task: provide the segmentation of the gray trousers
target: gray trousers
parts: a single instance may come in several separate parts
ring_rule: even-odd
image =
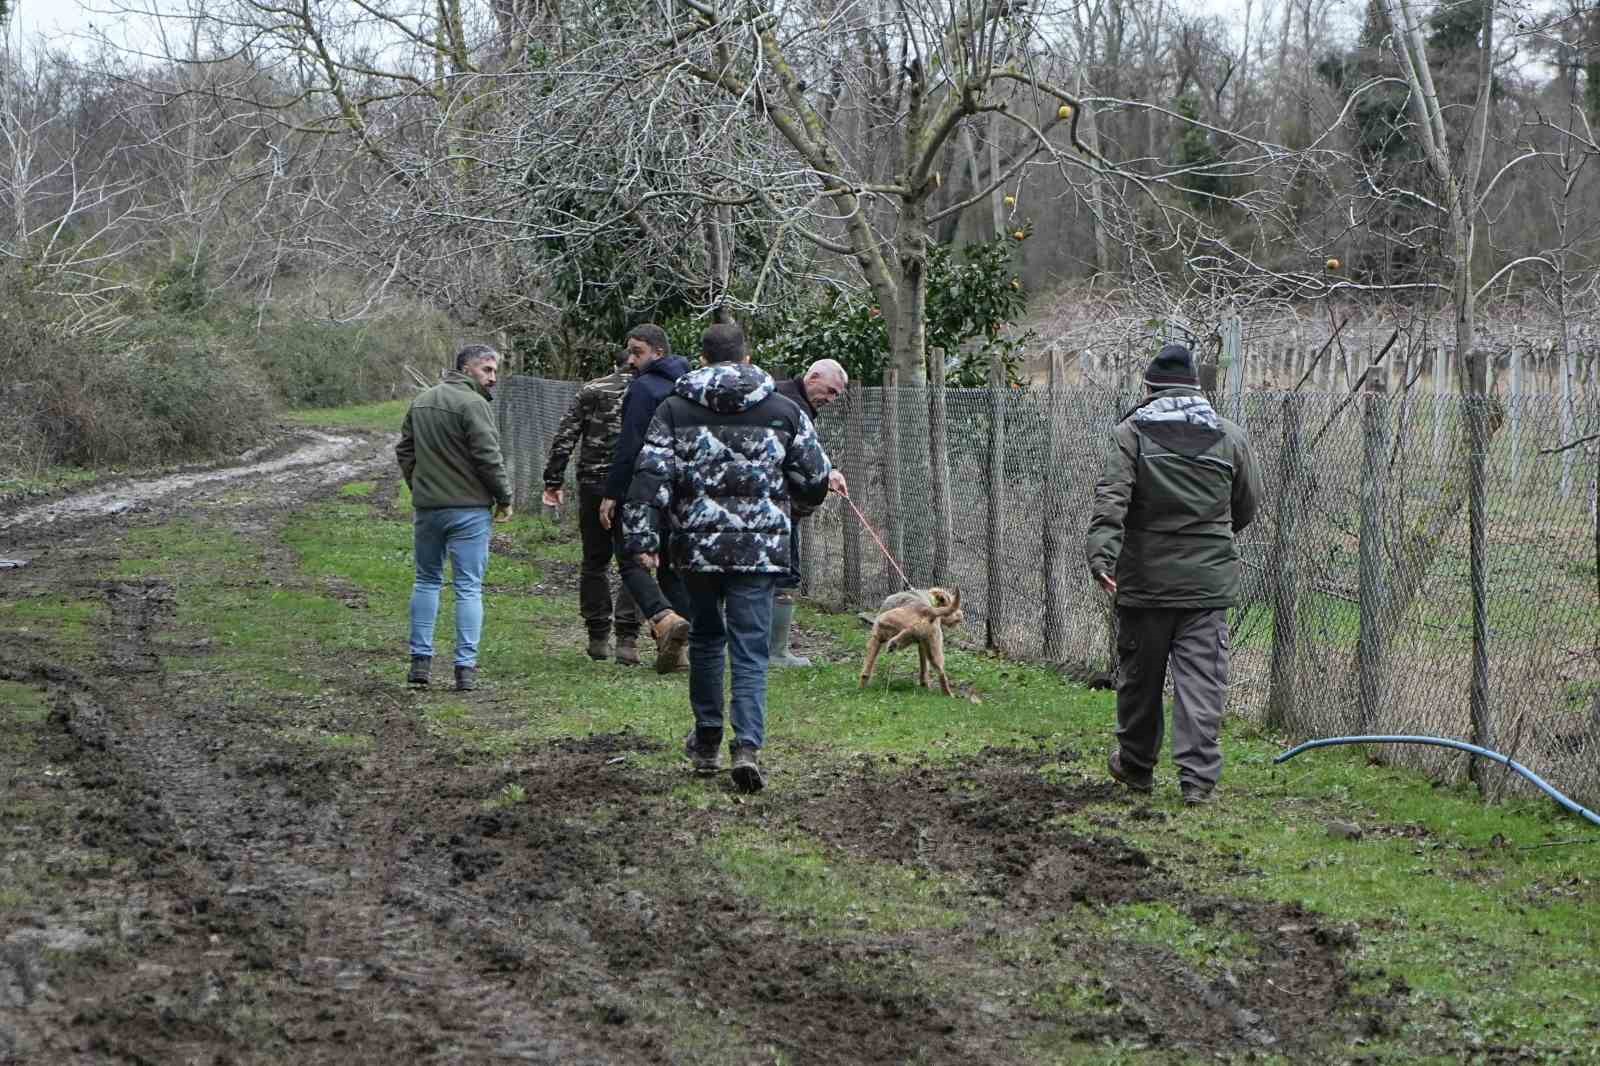
[[[1159,760],[1164,730],[1163,690],[1170,661],[1175,693],[1172,750],[1181,781],[1214,787],[1221,774],[1222,756],[1218,739],[1228,680],[1229,632],[1226,608],[1194,609],[1118,607],[1118,655],[1121,671],[1117,702],[1118,736],[1124,768],[1142,777],[1151,773]]]

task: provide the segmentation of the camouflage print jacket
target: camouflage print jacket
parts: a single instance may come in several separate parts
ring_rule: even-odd
[[[773,381],[765,371],[747,364],[718,364],[685,374],[655,411],[623,511],[625,555],[660,551],[663,511],[669,515],[668,554],[676,570],[706,572],[782,573],[789,571],[792,502],[814,506],[825,500],[831,468],[810,420],[795,403],[774,393]]]
[[[580,388],[557,429],[543,476],[545,487],[560,488],[564,482],[566,468],[574,449],[578,450],[577,483],[598,491],[605,483],[620,430],[623,398],[633,375],[627,371],[618,370],[590,381]]]

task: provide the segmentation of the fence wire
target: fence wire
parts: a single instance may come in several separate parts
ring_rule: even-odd
[[[1247,427],[1266,487],[1258,520],[1238,538],[1244,587],[1233,613],[1229,709],[1294,739],[1360,732],[1429,734],[1471,741],[1501,750],[1587,805],[1600,801],[1600,539],[1595,520],[1600,394],[1588,388],[1567,397],[1484,398],[1421,392],[1340,394],[1252,391],[1219,401],[1218,408]],[[1115,639],[1112,603],[1090,580],[1082,546],[1112,427],[1138,396],[1109,387],[1075,386],[977,390],[854,388],[818,420],[824,445],[850,482],[852,497],[917,586],[959,586],[967,623],[954,637],[1055,666],[1081,679],[1113,673]],[[810,522],[804,592],[834,608],[873,608],[900,580],[844,502],[834,497]],[[519,506],[534,506],[551,437],[578,383],[515,376],[501,384],[497,411]],[[1465,756],[1442,749],[1404,748],[1382,754],[1448,780],[1465,773]],[[1494,768],[1489,791],[1521,792],[1518,779]]]

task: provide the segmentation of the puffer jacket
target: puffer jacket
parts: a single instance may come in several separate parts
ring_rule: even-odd
[[[1095,507],[1085,542],[1090,571],[1115,576],[1119,606],[1199,609],[1233,606],[1239,588],[1239,566],[1233,535],[1250,525],[1257,510],[1261,481],[1244,429],[1217,414],[1198,389],[1179,387],[1156,392],[1121,421],[1113,431],[1114,447],[1096,488]]]
[[[447,370],[440,383],[419,393],[405,415],[396,455],[416,508],[488,507],[494,504],[510,505],[511,491],[501,452],[497,426],[486,395],[468,374]]]
[[[578,485],[598,490],[603,487],[607,479],[620,435],[623,399],[633,375],[629,370],[619,369],[612,373],[589,381],[580,388],[559,425],[552,442],[543,478],[546,487],[554,489],[563,486],[568,461],[576,449],[578,455],[576,478]]]
[[[649,428],[623,512],[625,555],[659,552],[665,526],[668,555],[675,570],[704,572],[787,573],[790,561],[791,509],[794,501],[815,507],[826,498],[831,467],[808,416],[790,400],[775,394],[773,380],[765,371],[747,364],[722,363],[694,371],[678,379],[673,394],[661,403]]]

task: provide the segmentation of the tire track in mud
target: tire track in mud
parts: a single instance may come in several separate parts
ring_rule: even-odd
[[[282,1061],[289,1047],[319,1048],[300,1061],[362,1062],[493,1061],[612,1063],[617,1058],[572,1036],[571,1020],[533,1005],[516,985],[495,974],[504,961],[530,957],[526,939],[507,922],[480,915],[481,901],[435,887],[445,877],[400,851],[406,835],[394,833],[395,811],[438,782],[431,748],[400,701],[373,692],[385,705],[371,772],[353,776],[336,758],[304,766],[264,749],[259,738],[167,672],[161,651],[177,600],[166,581],[109,581],[98,587],[106,608],[94,681],[36,658],[45,648],[29,648],[28,662],[5,639],[6,676],[49,685],[64,708],[60,724],[81,748],[106,764],[97,777],[116,782],[124,810],[125,849],[139,854],[144,878],[164,884],[190,944],[168,952],[160,985],[194,990],[174,1004],[137,979],[83,990],[72,1022],[40,1010],[31,1020],[33,1061],[101,1061],[102,1053],[161,1061],[227,1047],[233,1061]],[[292,510],[341,483],[388,470],[387,444],[310,433],[313,443],[274,460],[123,486],[2,516],[0,526],[44,549],[27,575],[30,586],[50,586],[72,571],[98,520],[194,519],[231,509],[226,523],[258,536]],[[65,520],[76,535],[57,541],[50,526]],[[31,962],[15,969],[32,980]]]

